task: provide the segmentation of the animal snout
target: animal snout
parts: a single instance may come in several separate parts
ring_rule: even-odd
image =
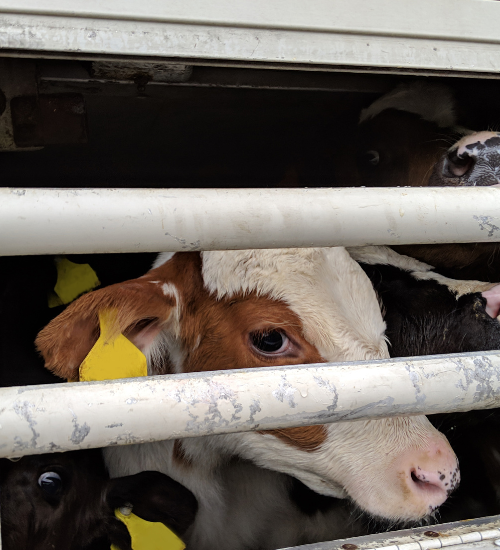
[[[442,160],[440,169],[431,178],[431,185],[491,186],[500,183],[500,133],[484,131],[465,136],[450,148]]]
[[[486,312],[490,317],[495,318],[499,317],[500,311],[500,285],[496,285],[488,290],[483,292],[482,295],[486,300],[486,304],[485,308]]]
[[[412,500],[418,509],[431,513],[443,503],[454,489],[460,484],[460,474],[456,457],[448,443],[444,438],[438,437],[429,442],[426,448],[406,454],[399,466],[400,476],[403,492],[407,493],[410,500]]]

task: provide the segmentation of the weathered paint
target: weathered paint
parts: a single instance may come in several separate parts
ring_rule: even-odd
[[[145,1],[117,0],[103,2],[88,0],[77,5],[70,0],[0,0],[0,49],[5,50],[37,52],[38,55],[88,55],[143,56],[206,60],[223,63],[274,63],[322,68],[351,66],[358,70],[381,71],[445,71],[485,73],[497,77],[500,57],[497,27],[500,9],[497,2],[461,0],[421,0],[417,3],[407,0],[371,0],[336,0],[334,10],[328,0],[295,0],[292,5],[285,0],[242,2],[213,1],[208,4],[201,0]]]
[[[418,243],[490,242],[500,241],[500,189],[492,187],[478,188],[447,188],[241,189],[0,189],[0,251],[0,255],[207,250],[266,248],[413,244]]]
[[[410,414],[450,412],[500,406],[500,354],[494,352],[366,362],[311,365],[197,373],[100,382],[5,388],[0,390],[0,455],[6,457],[206,435],[307,425]]]

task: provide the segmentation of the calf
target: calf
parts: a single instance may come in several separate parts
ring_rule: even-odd
[[[500,184],[500,134],[496,132],[474,132],[458,125],[455,102],[452,93],[446,86],[418,81],[400,86],[377,100],[361,113],[356,145],[356,158],[357,176],[350,181],[349,185],[381,186],[385,187],[404,186],[489,186]],[[498,280],[500,271],[500,245],[496,243],[473,244],[409,245],[393,247],[399,252],[416,258],[433,266],[454,279]]]
[[[162,254],[152,270],[142,277],[87,294],[72,304],[40,333],[36,343],[51,371],[69,380],[78,380],[78,368],[99,335],[98,313],[111,309],[117,311],[115,331],[123,333],[147,355],[150,374],[172,373],[338,361],[388,358],[389,354],[384,333],[385,327],[375,292],[364,272],[343,248],[319,249],[263,250]],[[201,506],[192,531],[188,534],[188,545],[201,550],[215,548],[237,550],[245,548],[270,549],[350,535],[356,528],[340,515],[319,517],[295,506],[289,494],[293,488],[287,473],[321,495],[351,499],[369,514],[396,522],[424,519],[443,503],[458,483],[459,475],[455,457],[445,438],[422,416],[418,416],[185,439],[106,449],[106,460],[112,475],[129,475],[148,468],[163,471],[192,490]]]
[[[500,349],[500,323],[497,319],[500,308],[500,285],[475,281],[455,281],[436,273],[432,267],[408,256],[399,255],[388,247],[376,246],[347,248],[351,257],[357,260],[376,290],[383,310],[391,357],[401,357],[495,350]]]
[[[468,281],[452,281],[433,272],[431,267],[412,258],[399,255],[387,247],[363,247],[349,249],[352,257],[360,261],[361,266],[372,282],[381,302],[387,327],[386,334],[389,340],[389,350],[392,357],[399,357],[494,350],[500,349],[500,324],[497,318],[499,310],[500,286]],[[496,411],[489,410],[430,416],[432,423],[447,435],[460,461],[462,477],[461,485],[451,502],[440,511],[443,521],[454,521],[496,514],[500,513],[500,500],[496,496],[500,491],[499,447],[500,443],[498,436],[500,419]]]
[[[110,480],[105,469],[100,450],[90,450],[22,457],[19,461],[0,460],[0,494],[3,550],[109,550],[112,543],[120,550],[132,550],[130,535],[125,525],[114,514],[115,509],[122,507],[132,508],[134,514],[147,521],[163,523],[181,537],[194,520],[197,508],[196,500],[190,491],[164,474],[149,471]]]

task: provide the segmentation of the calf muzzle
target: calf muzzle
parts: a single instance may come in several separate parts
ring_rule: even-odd
[[[429,180],[429,186],[488,186],[500,184],[500,133],[484,131],[465,136],[451,147],[435,166]]]

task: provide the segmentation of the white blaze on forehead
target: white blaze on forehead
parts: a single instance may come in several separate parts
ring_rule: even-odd
[[[451,127],[457,124],[455,112],[455,102],[452,94],[449,88],[442,85],[423,82],[413,82],[409,84],[402,84],[377,100],[367,108],[362,110],[359,121],[361,123],[373,118],[387,109],[392,109],[401,110],[421,116],[425,120],[436,123],[440,127]]]
[[[237,294],[255,292],[260,295],[285,302],[300,318],[303,324],[305,338],[314,345],[326,361],[358,360],[389,357],[384,336],[385,326],[375,292],[368,278],[356,262],[352,260],[343,247],[315,249],[288,249],[206,252],[202,252],[204,281],[206,288],[219,299]]]

